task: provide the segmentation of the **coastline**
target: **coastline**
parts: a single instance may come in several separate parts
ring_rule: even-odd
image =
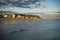
[[[16,13],[8,11],[0,11],[0,20],[55,20],[59,18],[52,18],[54,17],[50,18],[51,17],[48,18],[36,15],[31,14],[33,15],[31,15],[19,13]]]
[[[29,17],[29,19],[21,18],[0,18],[0,20],[6,21],[13,20],[54,20],[56,19],[48,18],[43,18],[39,19],[39,18],[34,19],[30,19]]]

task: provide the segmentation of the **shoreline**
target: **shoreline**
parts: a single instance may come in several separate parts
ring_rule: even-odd
[[[6,21],[4,20],[8,21],[9,20],[56,20],[51,18],[46,18],[36,19],[32,19],[20,18],[0,18],[0,20]]]

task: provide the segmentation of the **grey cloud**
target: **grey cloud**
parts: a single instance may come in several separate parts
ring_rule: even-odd
[[[7,5],[19,7],[26,8],[38,7],[40,6],[40,2],[43,0],[0,0],[0,6],[9,6]],[[36,3],[37,3],[37,4],[36,5]]]

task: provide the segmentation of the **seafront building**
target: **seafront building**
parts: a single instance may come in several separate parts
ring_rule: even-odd
[[[29,15],[18,13],[9,12],[7,11],[8,12],[4,11],[2,12],[0,12],[0,18],[20,18],[24,19],[22,18],[27,19],[32,19],[41,18],[39,16],[35,15]]]

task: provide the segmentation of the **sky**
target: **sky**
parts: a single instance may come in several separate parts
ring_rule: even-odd
[[[35,13],[40,13],[51,12],[55,12],[60,11],[60,0],[0,0],[0,10],[13,11],[13,12],[24,13],[32,13],[30,12]]]

